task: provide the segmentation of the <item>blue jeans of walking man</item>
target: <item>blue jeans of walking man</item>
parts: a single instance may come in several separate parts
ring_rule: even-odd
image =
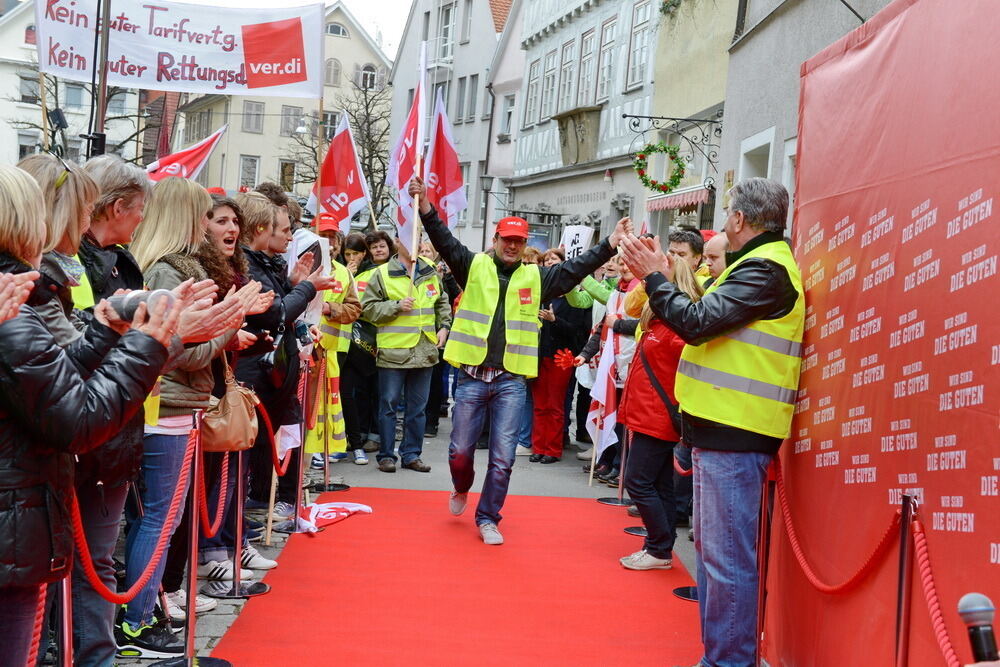
[[[721,451],[693,448],[695,517],[695,543],[697,555],[697,580],[702,637],[707,652],[700,662],[706,667],[745,667],[754,664],[756,645],[758,582],[757,545],[762,486],[772,457],[765,453]]]
[[[467,493],[474,481],[474,458],[476,442],[482,430],[485,417],[488,413],[491,425],[488,450],[489,462],[482,492],[475,516],[476,524],[499,523],[502,517],[500,513],[506,498],[520,430],[522,411],[526,395],[526,382],[524,377],[504,372],[489,383],[474,378],[460,370],[455,393],[455,406],[453,410],[453,426],[449,451],[449,462],[455,492]]]
[[[426,417],[425,412],[433,367],[425,368],[378,368],[379,395],[378,427],[381,438],[381,447],[377,455],[377,460],[389,459],[396,460],[395,445],[396,408],[402,395],[405,401],[403,437],[399,449],[399,456],[404,466],[421,457]]]

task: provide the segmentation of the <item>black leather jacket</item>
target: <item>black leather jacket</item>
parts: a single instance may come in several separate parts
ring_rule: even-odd
[[[106,488],[116,487],[136,479],[141,461],[144,426],[144,410],[140,408],[133,417],[99,449],[78,457],[76,472],[76,487],[102,482]],[[84,267],[93,292],[95,303],[114,294],[119,289],[142,290],[144,285],[142,273],[133,257],[124,246],[114,245],[104,248],[98,246],[95,239],[88,235],[82,241],[78,256]]]
[[[770,260],[751,258],[740,263],[717,289],[698,302],[693,302],[661,273],[650,274],[645,280],[650,306],[654,314],[688,344],[698,345],[741,328],[757,320],[781,318],[791,312],[797,298],[797,293],[784,267]],[[685,415],[683,440],[693,446],[712,450],[776,453],[782,440]],[[751,250],[767,243],[784,241],[780,234],[767,232],[757,236],[735,253],[727,253],[727,266],[732,264]]]
[[[85,452],[105,441],[133,416],[154,384],[168,351],[156,340],[135,330],[120,338],[109,328],[94,325],[71,349],[61,349],[33,309],[25,305],[19,316],[0,325],[0,587],[38,585],[65,577],[72,563],[73,545],[67,503],[74,476],[73,455]],[[23,271],[29,268],[6,255],[0,255],[0,271]],[[78,367],[82,359],[90,378],[85,380]]]

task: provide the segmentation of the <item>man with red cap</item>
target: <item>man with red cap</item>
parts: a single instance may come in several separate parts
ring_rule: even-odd
[[[526,394],[526,380],[538,375],[539,308],[541,304],[563,295],[612,257],[619,242],[633,231],[628,217],[619,221],[611,235],[581,256],[547,268],[520,262],[529,236],[529,225],[523,218],[509,217],[499,220],[490,251],[474,254],[452,235],[426,198],[423,180],[414,177],[409,186],[410,196],[419,197],[421,218],[429,238],[464,291],[444,353],[445,360],[462,370],[457,381],[449,460],[454,488],[448,505],[455,516],[463,514],[474,476],[473,460],[476,442],[482,431],[485,415],[490,414],[489,464],[475,518],[483,542],[492,546],[504,543],[497,526],[508,489]]]

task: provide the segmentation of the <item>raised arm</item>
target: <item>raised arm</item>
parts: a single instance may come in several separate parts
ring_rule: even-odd
[[[411,181],[409,189],[411,195],[420,197],[420,213],[421,221],[432,244],[445,262],[459,285],[464,289],[466,285],[469,271],[475,254],[452,235],[446,224],[441,221],[435,208],[427,201],[424,183],[419,177],[414,177]]]

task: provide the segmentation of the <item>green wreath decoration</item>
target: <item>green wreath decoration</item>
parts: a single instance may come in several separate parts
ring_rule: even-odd
[[[685,162],[679,155],[679,147],[661,142],[653,144],[647,144],[641,151],[637,153],[633,162],[633,167],[644,186],[655,192],[668,193],[677,188],[685,174]],[[662,182],[649,178],[646,173],[648,162],[648,155],[655,153],[663,153],[675,164],[668,181]]]

